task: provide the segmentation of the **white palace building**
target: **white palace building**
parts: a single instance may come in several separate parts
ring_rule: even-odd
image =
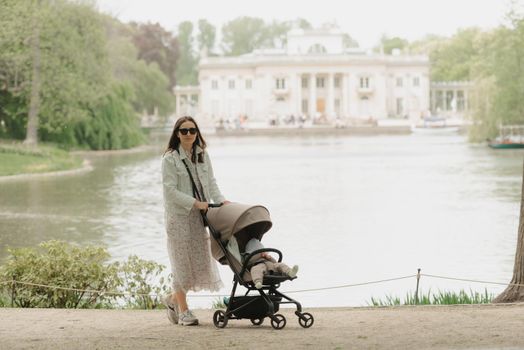
[[[425,56],[406,55],[395,52],[391,55],[371,53],[357,49],[344,48],[343,33],[335,27],[310,30],[293,30],[288,34],[286,49],[266,49],[235,57],[202,57],[199,66],[199,86],[174,87],[177,103],[176,116],[191,114],[203,119],[217,121],[247,116],[250,122],[267,122],[272,118],[300,117],[321,122],[329,122],[339,118],[343,120],[377,120],[395,117],[418,119],[431,113],[438,106],[445,107],[446,103],[431,102],[430,97],[429,58]],[[451,89],[453,95],[441,95],[443,100],[449,97],[453,98],[460,93]],[[457,104],[447,104],[456,109]],[[459,106],[465,105],[463,100]]]

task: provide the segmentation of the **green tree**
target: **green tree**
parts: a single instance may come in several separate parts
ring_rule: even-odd
[[[381,51],[386,54],[392,54],[393,50],[396,49],[402,50],[408,46],[409,42],[405,39],[398,37],[389,37],[385,35],[384,34],[381,38],[379,46],[375,48],[375,51]]]
[[[197,61],[195,57],[193,43],[193,24],[188,21],[181,22],[178,27],[178,35],[177,35],[180,51],[180,55],[178,64],[176,68],[176,74],[178,85],[196,85],[197,81]]]
[[[359,47],[359,43],[348,34],[344,32],[343,37],[343,42],[344,48],[355,48]]]
[[[199,54],[204,51],[208,54],[212,54],[215,45],[216,35],[216,28],[209,22],[205,19],[200,19],[198,22],[198,33],[197,37],[199,52]]]
[[[108,18],[108,52],[113,74],[115,80],[126,84],[134,90],[130,93],[133,108],[140,114],[152,114],[156,111],[162,116],[166,117],[172,112],[174,105],[174,98],[171,85],[174,81],[174,72],[172,83],[157,62],[164,64],[164,68],[172,66],[161,57],[166,57],[170,51],[159,45],[150,49],[149,61],[144,58],[136,59],[141,56],[136,42],[137,38],[135,31],[138,25],[134,24],[129,25],[123,24],[114,19]],[[161,32],[164,30],[154,25],[153,29]],[[165,37],[169,40],[170,36]]]
[[[272,41],[266,29],[266,25],[262,19],[251,17],[240,17],[227,22],[222,28],[222,50],[226,55],[235,56],[251,52],[255,49],[272,47]]]
[[[487,34],[483,35],[478,45],[479,54],[473,65],[472,74],[475,87],[472,100],[473,108],[473,117],[476,122],[472,135],[475,140],[496,136],[499,124],[524,124],[524,16],[512,10],[508,16],[509,20],[508,24],[500,27]]]
[[[170,32],[166,30],[158,23],[153,24],[151,23],[142,24],[138,23],[132,23],[131,25],[134,30],[132,32],[132,40],[138,51],[136,57],[148,63],[155,62],[159,68],[169,80],[169,89],[171,90],[176,84],[176,75],[177,63],[180,56],[178,39]],[[115,31],[121,36],[128,36],[127,30],[121,29]],[[115,22],[113,26],[117,25]]]
[[[479,49],[477,43],[480,39],[482,34],[479,28],[469,28],[467,29],[459,30],[453,37],[435,46],[429,54],[431,63],[431,79],[437,81],[467,81],[472,79],[471,70],[473,65],[479,53]]]
[[[15,100],[21,103],[16,107],[2,110],[2,120],[25,117],[27,121],[27,142],[34,144],[37,140],[36,129],[40,138],[45,141],[55,141],[68,144],[75,144],[73,124],[87,115],[87,107],[103,94],[108,82],[107,76],[109,66],[105,54],[105,39],[99,16],[90,6],[59,0],[54,1],[22,2],[11,0],[5,0],[2,6],[2,22],[7,28],[20,30],[9,32],[0,39],[0,66],[5,67],[16,61],[3,77],[3,86],[9,86],[4,91],[4,98],[11,101]],[[5,98],[6,92],[12,98]]]

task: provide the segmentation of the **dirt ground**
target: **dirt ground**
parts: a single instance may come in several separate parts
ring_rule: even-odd
[[[213,310],[195,310],[195,314],[200,318],[200,325],[195,327],[176,326],[169,323],[164,310],[152,311],[32,309],[0,309],[0,349],[492,349],[524,349],[524,304],[501,305],[389,307],[385,308],[321,308],[304,310],[312,313],[315,318],[314,326],[306,330],[300,327],[292,309],[280,309],[287,319],[287,326],[281,330],[274,330],[266,319],[262,326],[253,326],[249,320],[230,320],[225,329],[216,329],[212,322]]]

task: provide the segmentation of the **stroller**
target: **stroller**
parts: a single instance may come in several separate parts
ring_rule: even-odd
[[[207,215],[203,215],[204,222],[207,224],[214,239],[211,239],[211,249],[213,257],[223,265],[229,265],[234,273],[233,286],[229,299],[225,301],[226,310],[217,310],[213,316],[213,323],[218,328],[225,328],[230,319],[250,319],[253,325],[261,325],[266,317],[269,318],[274,329],[283,329],[286,324],[286,318],[281,314],[277,313],[281,304],[295,304],[299,324],[305,328],[311,327],[315,321],[312,314],[302,311],[301,304],[278,291],[280,283],[297,278],[279,274],[268,274],[264,276],[261,289],[256,289],[249,272],[260,253],[265,252],[270,252],[278,254],[278,262],[282,262],[282,254],[279,250],[272,248],[259,249],[250,253],[245,253],[245,246],[251,238],[261,239],[264,234],[271,228],[272,224],[268,210],[263,206],[232,203],[224,206],[210,205]],[[238,284],[246,288],[246,293],[242,296],[235,295]],[[254,291],[258,295],[249,295]]]

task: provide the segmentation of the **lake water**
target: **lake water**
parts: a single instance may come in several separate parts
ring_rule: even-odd
[[[469,144],[462,135],[412,135],[398,136],[350,137],[321,136],[309,137],[266,137],[208,138],[218,185],[229,200],[264,205],[270,210],[274,225],[264,238],[265,245],[282,249],[285,263],[300,265],[299,279],[281,285],[282,292],[346,285],[413,275],[421,268],[422,273],[487,281],[509,282],[512,273],[517,234],[524,151],[495,151],[482,144]],[[6,256],[6,246],[32,246],[49,239],[59,239],[84,244],[105,244],[115,260],[122,260],[132,254],[168,265],[165,243],[160,166],[161,148],[141,153],[91,156],[94,171],[73,176],[0,183],[0,259]],[[289,294],[306,306],[365,306],[371,297],[402,296],[415,290],[415,277],[403,280],[345,288],[330,289]],[[503,286],[421,277],[421,291],[455,290],[501,292]],[[220,272],[226,286],[219,294],[229,294],[233,272],[221,265]],[[209,307],[216,297],[191,297],[190,302],[194,307]],[[168,135],[160,137],[162,144]]]

